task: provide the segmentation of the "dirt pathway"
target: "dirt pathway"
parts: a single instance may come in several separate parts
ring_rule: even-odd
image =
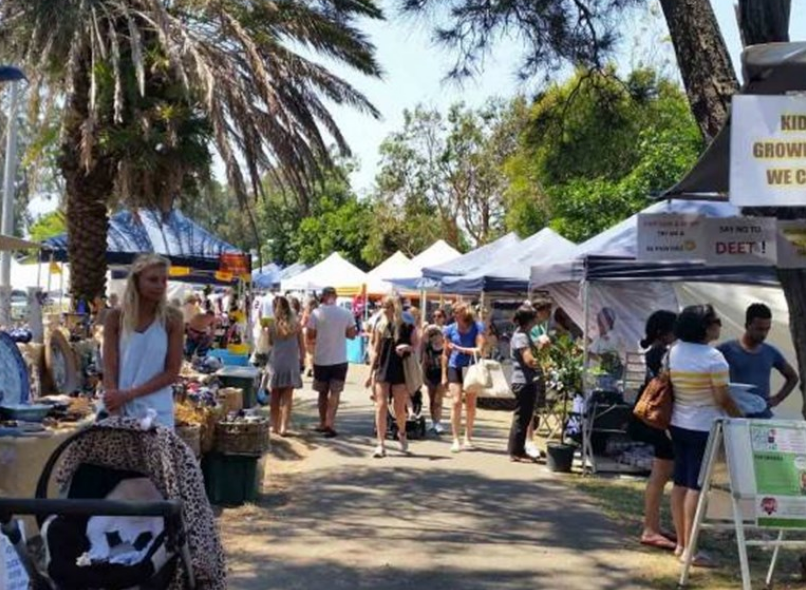
[[[326,441],[306,430],[313,422],[313,395],[308,391],[298,394],[298,437],[275,442],[268,463],[265,493],[259,504],[223,511],[220,520],[230,567],[229,587],[236,590],[443,589],[574,589],[630,590],[658,588],[640,574],[648,556],[612,521],[607,519],[585,496],[558,482],[543,466],[510,463],[504,450],[509,414],[482,412],[477,437],[478,451],[453,455],[449,451],[450,439],[412,442],[410,458],[393,451],[383,461],[369,458],[373,447],[370,402],[361,386],[364,376],[361,367],[352,367],[339,418],[341,437]]]

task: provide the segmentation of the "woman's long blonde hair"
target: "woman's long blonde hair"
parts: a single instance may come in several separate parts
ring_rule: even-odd
[[[170,268],[170,261],[165,257],[154,254],[145,254],[137,257],[130,268],[121,304],[121,322],[123,335],[128,336],[136,330],[139,319],[140,303],[140,293],[138,287],[138,280],[141,273],[146,269],[157,266],[168,272]],[[155,319],[165,326],[169,310],[166,291],[161,301],[157,305]]]
[[[385,311],[388,306],[392,305],[394,310],[392,323],[394,338],[397,341],[400,337],[400,333],[403,322],[403,312],[402,303],[399,297],[391,296],[386,296],[382,303],[382,312],[377,329],[382,338],[389,327],[390,322],[386,315]]]
[[[299,325],[296,313],[292,309],[287,297],[283,296],[275,296],[273,303],[273,308],[277,329],[277,333],[281,338],[285,338],[294,334],[298,331]]]

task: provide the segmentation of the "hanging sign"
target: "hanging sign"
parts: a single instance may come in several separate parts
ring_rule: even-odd
[[[741,265],[774,266],[777,260],[777,227],[775,218],[757,217],[727,217],[723,218],[704,218],[704,225],[707,238],[706,263],[716,265]]]
[[[777,266],[780,268],[806,268],[806,220],[778,220],[777,245]]]
[[[696,214],[683,214],[662,213],[658,214],[638,214],[637,259],[649,261],[688,261],[705,259],[706,249],[703,218]]]
[[[773,207],[806,206],[806,96],[765,96],[737,95],[732,98],[729,191],[731,203],[738,206],[764,206]]]
[[[238,253],[226,253],[220,255],[220,264],[219,269],[221,272],[230,273],[234,275],[240,275],[250,273],[250,267],[248,255]]]

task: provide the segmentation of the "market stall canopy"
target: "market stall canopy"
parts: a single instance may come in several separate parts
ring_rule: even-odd
[[[443,290],[459,293],[498,292],[528,292],[531,266],[537,264],[544,264],[553,260],[557,261],[566,259],[577,246],[550,228],[544,228],[533,235],[493,255],[489,262],[476,272],[459,277],[444,277],[443,282]]]
[[[420,268],[409,258],[399,250],[376,267],[367,273],[367,293],[376,295],[389,293],[395,290],[395,285],[388,280],[408,276],[415,276],[420,272]]]
[[[423,268],[430,267],[435,267],[449,262],[462,256],[460,252],[445,242],[441,238],[425,250],[411,259],[412,267],[417,269],[416,274],[410,276],[406,275],[399,278],[408,278],[419,277]]]
[[[329,286],[335,288],[343,294],[359,292],[367,282],[367,274],[345,259],[339,253],[333,253],[320,263],[293,277],[281,280],[281,290],[286,291],[298,290],[297,291],[319,290]]]
[[[742,61],[745,84],[739,93],[751,95],[782,95],[792,92],[806,92],[806,41],[797,43],[779,43],[750,46],[742,52]],[[729,183],[731,120],[729,116],[723,127],[694,166],[682,180],[664,193],[664,197],[699,199],[707,198],[723,200],[728,199]]]
[[[487,263],[498,253],[521,241],[515,232],[511,232],[495,241],[475,249],[457,258],[440,265],[424,267],[422,273],[425,278],[439,280],[447,276],[459,276],[475,272]]]
[[[297,262],[284,268],[280,271],[279,276],[280,281],[292,278],[300,274],[308,269],[308,265],[301,262]],[[279,283],[277,285],[279,288]]]
[[[167,215],[155,210],[120,211],[111,217],[107,241],[107,262],[112,265],[128,265],[141,253],[154,253],[166,256],[176,267],[185,267],[198,271],[218,271],[220,264],[220,255],[225,254],[241,254],[240,250],[217,237],[177,210],[173,210]],[[45,240],[43,244],[47,249],[41,255],[43,260],[48,260],[52,254],[54,260],[63,262],[68,260],[68,243],[67,234]]]
[[[280,284],[281,280],[280,276],[282,268],[274,262],[252,271],[252,284],[254,288],[266,290],[271,289]]]
[[[405,275],[387,278],[389,282],[393,283],[396,288],[406,291],[435,290],[439,288],[439,282],[424,278],[422,274],[423,268],[445,264],[463,255],[443,240],[439,240],[428,248],[411,259],[409,269]]]
[[[707,217],[727,217],[739,215],[737,208],[727,203],[707,201],[698,201],[674,200],[656,203],[575,247],[565,260],[551,263],[532,265],[530,275],[532,288],[538,288],[553,284],[569,282],[578,282],[585,278],[585,265],[589,256],[602,256],[631,259],[635,259],[638,248],[638,216],[642,214],[665,213],[681,213],[696,214]]]

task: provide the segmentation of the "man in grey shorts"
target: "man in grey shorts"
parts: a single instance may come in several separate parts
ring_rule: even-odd
[[[320,306],[312,312],[307,327],[307,338],[314,351],[313,358],[314,390],[318,392],[318,405],[320,422],[316,430],[323,433],[325,437],[331,438],[338,435],[334,427],[336,415],[340,400],[340,395],[344,388],[348,366],[346,339],[354,339],[358,331],[351,311],[336,305],[337,294],[335,288],[327,287],[322,292]]]

